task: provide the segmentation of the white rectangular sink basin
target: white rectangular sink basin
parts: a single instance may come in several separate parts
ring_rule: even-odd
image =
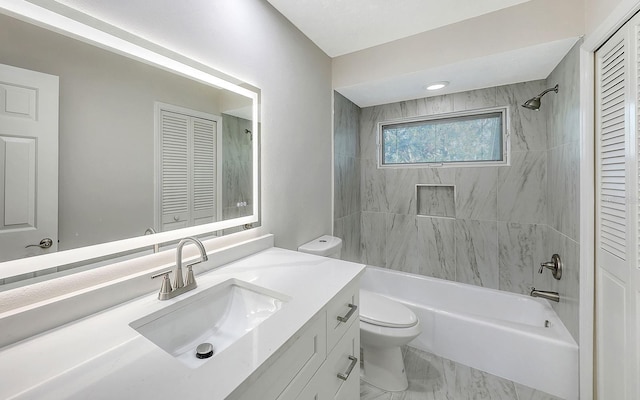
[[[199,293],[130,323],[129,325],[150,341],[191,368],[196,368],[211,359],[242,337],[279,310],[290,297],[238,279],[230,279]],[[213,347],[213,356],[202,359],[196,357],[196,348],[203,343],[210,343]]]

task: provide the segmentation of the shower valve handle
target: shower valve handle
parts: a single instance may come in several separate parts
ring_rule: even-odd
[[[555,264],[552,262],[544,262],[546,263],[541,263],[540,266],[538,273],[541,274],[542,274],[543,270],[545,267],[553,270],[554,268],[555,270]]]
[[[551,261],[541,263],[538,273],[542,274],[545,267],[551,270],[554,278],[560,280],[562,276],[562,262],[558,254],[554,254]]]

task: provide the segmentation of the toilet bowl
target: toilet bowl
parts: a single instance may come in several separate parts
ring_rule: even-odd
[[[386,391],[402,391],[407,389],[408,383],[403,360],[401,347],[407,344],[421,333],[420,323],[416,315],[408,308],[400,303],[386,297],[360,289],[360,330],[362,366],[361,371],[361,380]],[[298,251],[333,258],[340,258],[342,243],[340,238],[325,235],[299,247]]]
[[[362,353],[362,362],[361,377],[363,381],[386,391],[402,391],[407,389],[408,385],[401,348],[415,338],[421,333],[420,323],[416,315],[407,307],[397,302],[378,294],[360,289],[360,334]]]

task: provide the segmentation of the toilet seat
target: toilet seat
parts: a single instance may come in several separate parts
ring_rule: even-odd
[[[385,297],[369,291],[360,289],[360,321],[373,325],[392,328],[409,328],[418,324],[417,316],[408,308],[402,304],[389,299]]]

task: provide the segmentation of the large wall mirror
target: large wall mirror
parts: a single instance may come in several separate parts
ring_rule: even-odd
[[[0,4],[0,172],[0,285],[13,285],[19,280],[61,270],[87,261],[149,251],[155,245],[165,245],[187,235],[221,235],[236,232],[258,222],[258,122],[259,90],[253,87],[141,40],[122,40],[130,37],[114,28],[110,31],[59,18],[59,14],[26,1],[22,9]]]

